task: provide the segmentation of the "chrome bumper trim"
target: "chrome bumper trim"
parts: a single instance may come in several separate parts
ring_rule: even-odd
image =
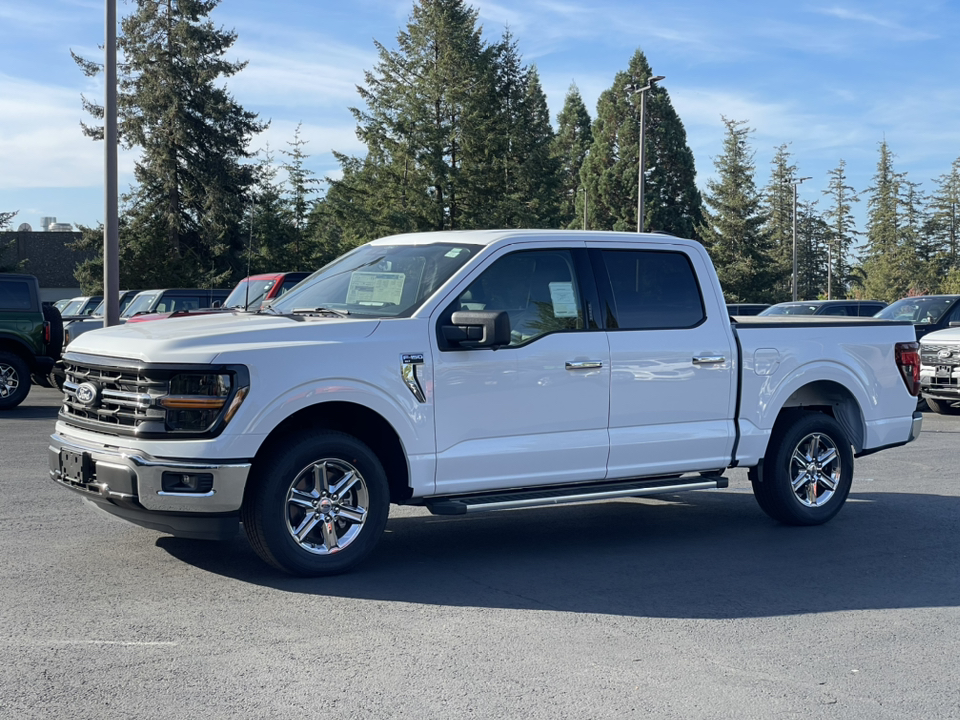
[[[248,462],[213,463],[158,459],[139,452],[118,448],[84,445],[54,434],[48,449],[49,469],[50,478],[59,484],[85,495],[137,503],[148,511],[172,512],[224,513],[237,511],[241,506],[246,482],[251,466]],[[102,482],[98,476],[84,486],[62,478],[60,467],[60,448],[88,455],[97,470],[103,469],[99,474],[106,475],[108,471],[130,472],[133,478],[132,494],[125,489],[111,488],[108,482]],[[211,473],[214,477],[213,490],[203,493],[163,492],[161,480],[164,472],[184,473],[197,472]]]

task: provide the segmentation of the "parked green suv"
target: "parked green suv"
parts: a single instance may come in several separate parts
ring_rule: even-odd
[[[63,341],[63,331],[60,313],[51,306],[43,306],[40,300],[38,280],[32,275],[0,273],[0,411],[14,408],[24,401],[30,389],[32,375],[41,378],[47,378],[61,352]]]

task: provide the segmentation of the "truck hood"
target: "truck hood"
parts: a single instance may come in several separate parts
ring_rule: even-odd
[[[143,362],[212,363],[220,355],[233,351],[268,347],[336,343],[353,341],[368,337],[379,325],[380,319],[275,316],[264,314],[228,313],[168,319],[153,322],[131,323],[90,331],[80,336],[69,345],[66,352],[137,360]]]
[[[943,342],[956,342],[960,341],[960,327],[955,328],[950,328],[925,334],[920,340],[921,345],[926,344],[935,344]]]

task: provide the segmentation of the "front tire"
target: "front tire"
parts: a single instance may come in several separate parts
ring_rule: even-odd
[[[790,414],[778,421],[771,436],[762,471],[750,474],[758,505],[771,517],[785,524],[809,526],[825,523],[840,511],[850,491],[853,473],[853,451],[845,432],[836,420],[820,412],[799,412]]]
[[[31,380],[29,369],[26,363],[19,355],[6,351],[0,351],[0,411],[13,409],[22,403],[29,393]]]
[[[960,408],[953,404],[947,401],[934,399],[926,397],[925,400],[930,409],[937,414],[946,415],[955,415],[960,414]]]
[[[333,575],[352,569],[372,551],[383,532],[389,512],[389,489],[385,473],[376,455],[361,441],[342,432],[322,431],[315,433],[306,433],[275,447],[258,459],[250,479],[251,485],[241,510],[241,518],[246,533],[256,553],[270,565],[294,575],[313,576]]]

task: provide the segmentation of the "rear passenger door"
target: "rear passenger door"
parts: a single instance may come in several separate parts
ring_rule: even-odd
[[[714,302],[705,304],[698,278],[709,276],[702,257],[685,252],[683,246],[656,245],[644,250],[591,245],[590,255],[600,295],[601,308],[611,353],[610,444],[607,477],[613,479],[725,468],[729,464],[734,436],[736,354],[726,312]],[[714,308],[719,317],[708,317],[706,307]]]

